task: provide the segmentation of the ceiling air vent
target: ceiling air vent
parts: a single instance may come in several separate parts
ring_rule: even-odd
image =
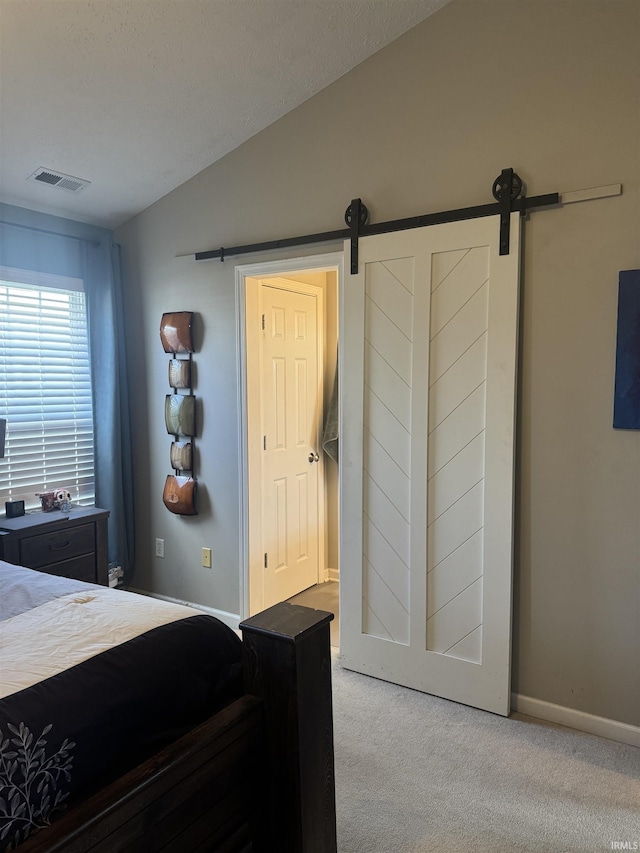
[[[71,192],[78,193],[91,184],[89,181],[41,167],[28,177],[28,180],[34,181]]]

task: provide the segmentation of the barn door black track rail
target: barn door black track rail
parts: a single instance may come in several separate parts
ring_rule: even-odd
[[[353,199],[344,214],[347,228],[314,234],[219,249],[196,253],[195,260],[219,259],[223,262],[226,257],[310,244],[350,240],[351,254],[350,274],[358,274],[358,243],[360,237],[494,215],[500,215],[499,251],[501,255],[509,254],[509,225],[511,212],[518,211],[523,215],[533,209],[557,205],[561,199],[557,192],[528,198],[521,195],[523,187],[522,181],[512,168],[503,169],[493,183],[492,193],[497,202],[476,206],[422,215],[374,224],[368,224],[369,211],[360,199]]]

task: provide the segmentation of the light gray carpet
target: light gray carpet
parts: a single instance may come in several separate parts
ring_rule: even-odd
[[[640,749],[517,715],[506,719],[343,670],[335,657],[333,671],[338,853],[565,853],[614,850],[613,842],[627,842],[626,849],[640,850]]]
[[[293,602],[336,613],[331,629],[333,664],[334,722],[339,853],[600,853],[617,849],[640,850],[640,749],[539,721],[519,714],[503,718],[343,670],[338,663],[338,583],[319,584],[293,598]]]

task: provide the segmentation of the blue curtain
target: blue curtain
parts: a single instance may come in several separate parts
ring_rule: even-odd
[[[109,562],[122,565],[126,580],[130,580],[134,565],[134,520],[131,436],[128,392],[120,252],[110,230],[10,205],[0,204],[0,266],[83,278],[87,307],[94,408],[94,448],[96,505],[110,510],[108,552]]]

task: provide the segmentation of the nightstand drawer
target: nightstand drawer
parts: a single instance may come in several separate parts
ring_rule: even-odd
[[[74,579],[91,583],[95,583],[96,575],[95,562],[92,555],[86,555],[74,558],[49,565],[42,566],[39,570],[45,573]]]
[[[66,529],[25,538],[20,542],[20,559],[23,564],[32,568],[38,568],[68,560],[71,558],[90,553],[95,551],[95,524],[85,524],[80,526],[68,527]]]

